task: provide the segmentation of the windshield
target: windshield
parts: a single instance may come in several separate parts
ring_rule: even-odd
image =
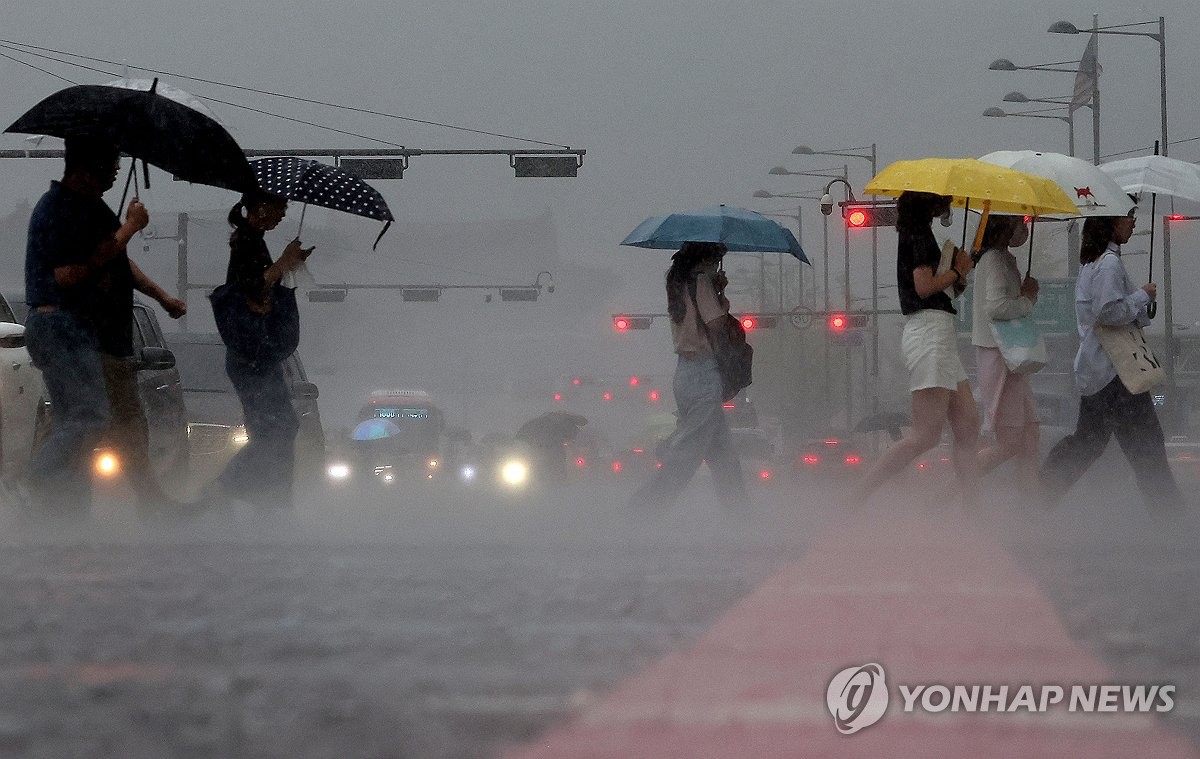
[[[234,390],[225,371],[225,347],[221,344],[189,343],[178,343],[173,348],[184,391],[233,393]]]

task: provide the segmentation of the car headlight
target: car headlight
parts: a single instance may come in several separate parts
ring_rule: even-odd
[[[93,461],[93,470],[96,475],[107,480],[120,474],[121,462],[117,454],[110,450],[103,449],[96,451]]]
[[[249,436],[244,425],[240,425],[234,427],[231,433],[231,442],[238,447],[246,445],[249,441]]]
[[[510,459],[503,464],[500,470],[500,475],[503,482],[507,485],[517,487],[523,485],[527,482],[529,474],[529,466],[525,461],[518,459]]]
[[[460,478],[465,482],[472,482],[476,479],[477,471],[474,466],[466,465],[461,468],[459,472]]]
[[[338,462],[329,465],[327,468],[327,474],[330,479],[335,480],[343,480],[349,478],[351,471],[349,464]]]

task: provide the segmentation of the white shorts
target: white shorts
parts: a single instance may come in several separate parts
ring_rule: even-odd
[[[901,352],[910,375],[910,391],[937,387],[955,390],[960,382],[967,380],[967,376],[958,353],[956,341],[956,318],[954,314],[936,309],[925,309],[908,316],[902,335]]]

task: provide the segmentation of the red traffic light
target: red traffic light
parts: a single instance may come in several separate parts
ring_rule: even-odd
[[[828,322],[828,326],[831,331],[838,332],[842,332],[847,328],[849,321],[846,315],[842,313],[829,314]]]
[[[854,209],[849,211],[846,217],[847,226],[858,228],[865,226],[869,219],[868,214],[864,209]]]
[[[661,396],[658,390],[650,390],[647,395],[648,402],[658,402]]]
[[[619,332],[625,332],[629,330],[645,330],[650,328],[653,318],[652,316],[613,315],[612,320],[612,324],[614,329]]]
[[[756,328],[758,323],[756,317],[748,315],[741,317],[741,324],[744,330],[748,332]]]
[[[640,378],[636,375],[629,378],[629,387],[635,387],[639,386],[640,382]]]
[[[617,317],[613,319],[613,324],[616,330],[622,332],[628,330],[630,325],[628,319],[624,317]]]

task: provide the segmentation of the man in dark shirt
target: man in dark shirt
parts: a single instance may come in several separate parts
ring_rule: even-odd
[[[183,303],[163,293],[125,254],[129,240],[149,223],[149,214],[137,198],[130,202],[123,225],[102,199],[117,177],[119,150],[110,144],[82,138],[66,139],[64,176],[41,197],[31,217],[26,254],[27,345],[34,364],[41,370],[50,397],[53,419],[51,434],[35,454],[29,480],[35,500],[55,514],[82,518],[91,509],[90,453],[113,421],[134,487],[140,497],[162,493],[144,483],[149,475],[145,420],[136,399],[133,371],[128,358],[132,352],[132,294],[134,287],[155,297],[174,318],[183,314]]]

